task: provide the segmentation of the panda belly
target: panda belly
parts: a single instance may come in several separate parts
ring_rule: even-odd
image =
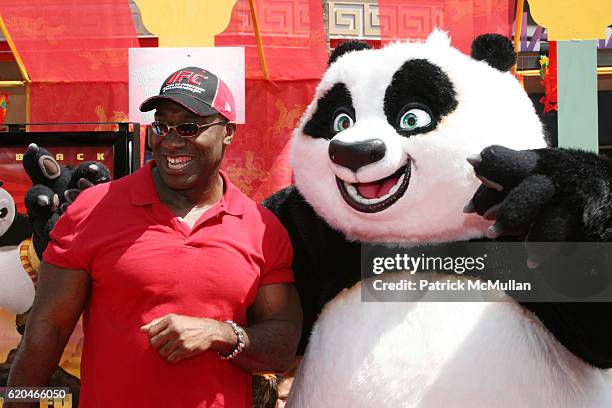
[[[342,292],[326,305],[314,328],[304,359],[295,380],[288,403],[289,407],[351,408],[370,407],[487,407],[589,407],[612,407],[612,383],[607,372],[591,367],[570,353],[528,312],[500,291],[494,294],[507,300],[495,302],[387,302],[365,303],[361,300],[361,282]],[[439,275],[428,275],[428,280],[448,279]]]
[[[26,312],[31,306],[33,302],[35,291],[32,281],[28,275],[24,270],[20,260],[19,247],[17,246],[0,247],[0,265],[2,265],[0,272],[0,307],[8,310],[16,314],[20,314]]]

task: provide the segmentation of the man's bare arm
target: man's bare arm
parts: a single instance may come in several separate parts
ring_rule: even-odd
[[[249,326],[245,328],[248,338],[248,345],[244,352],[237,357],[234,361],[236,365],[250,372],[262,372],[266,371],[283,372],[288,369],[294,360],[301,334],[302,326],[302,312],[300,300],[297,290],[293,284],[273,284],[260,287],[255,302],[249,310]]]
[[[8,386],[46,386],[60,359],[66,344],[80,316],[90,290],[90,277],[86,271],[65,269],[42,262],[39,273],[36,293],[33,306],[29,314],[25,333],[19,347],[8,378]],[[8,408],[13,405],[7,403],[4,407]],[[17,404],[21,408],[26,406],[22,404]],[[39,407],[37,403],[31,407]]]

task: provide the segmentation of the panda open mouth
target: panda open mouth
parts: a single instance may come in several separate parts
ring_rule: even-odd
[[[396,202],[405,192],[409,184],[411,172],[410,160],[408,163],[389,176],[376,181],[365,183],[349,183],[336,177],[337,184],[343,198],[351,207],[358,211],[363,212],[370,213],[382,211]]]

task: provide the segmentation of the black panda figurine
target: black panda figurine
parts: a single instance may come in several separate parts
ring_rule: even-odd
[[[49,241],[49,234],[62,213],[76,198],[81,191],[94,185],[110,181],[110,170],[101,163],[88,161],[82,163],[75,168],[71,166],[61,166],[46,149],[31,142],[24,154],[23,166],[33,183],[33,187],[26,193],[25,202],[29,218],[34,230],[33,243],[37,256],[42,260],[42,254]]]
[[[487,301],[459,302],[428,301],[362,303],[360,243],[399,242],[431,246],[454,242],[502,240],[504,233],[523,229],[519,242],[531,233],[543,241],[582,236],[597,240],[607,240],[611,225],[609,165],[594,156],[548,148],[542,125],[527,94],[509,70],[516,60],[510,41],[496,34],[475,38],[472,58],[451,47],[447,33],[435,30],[425,42],[397,42],[377,50],[355,44],[337,48],[311,102],[292,137],[292,157],[295,185],[278,192],[264,201],[288,229],[294,249],[294,272],[304,311],[304,329],[299,351],[305,353],[286,406],[294,408],[311,407],[593,407],[612,406],[612,331],[608,322],[612,317],[612,303],[520,303],[501,290]],[[559,203],[572,211],[557,212],[543,228],[531,229],[543,215],[538,210]],[[449,280],[449,275],[424,272],[421,277],[432,283]],[[588,188],[575,195],[577,180],[589,177]],[[567,213],[584,215],[579,222],[563,222]],[[542,258],[535,256],[519,268],[537,267]],[[480,278],[471,276],[452,276],[462,282]],[[605,233],[593,226],[603,220]],[[584,166],[580,173],[572,173],[575,167]]]

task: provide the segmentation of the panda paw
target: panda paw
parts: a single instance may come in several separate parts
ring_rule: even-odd
[[[28,213],[29,219],[39,219],[48,218],[59,209],[59,198],[52,189],[45,185],[41,184],[36,184],[27,191],[25,197],[25,202]]]
[[[40,259],[42,252],[49,241],[49,234],[59,216],[60,201],[58,195],[48,186],[41,184],[36,184],[27,191],[25,197],[25,203],[29,219],[33,229],[33,241],[35,249]]]
[[[27,173],[34,184],[43,184],[51,188],[55,180],[62,176],[62,169],[58,162],[53,157],[50,152],[34,143],[30,143],[27,148],[23,158],[23,165]]]
[[[110,171],[104,164],[90,161],[83,163],[76,168],[72,174],[68,186],[63,195],[63,202],[61,206],[62,213],[78,196],[81,192],[95,185],[110,181]]]
[[[32,143],[24,156],[24,167],[31,169],[28,173],[33,181],[37,179],[41,183],[35,183],[26,193],[25,202],[29,218],[33,227],[33,239],[35,250],[40,258],[49,241],[49,234],[57,222],[60,216],[82,191],[93,186],[110,180],[110,171],[104,164],[97,162],[84,162],[76,168],[61,166],[52,158],[46,150]],[[42,167],[54,170],[56,174],[61,174],[54,180],[46,177]],[[28,166],[25,165],[25,156],[29,157]],[[37,164],[33,167],[29,165]],[[61,183],[56,182],[61,179]]]
[[[542,253],[544,247],[549,252],[552,246],[539,246],[528,243],[551,242],[612,241],[612,162],[595,154],[576,150],[552,148],[518,151],[495,145],[486,148],[479,154],[466,159],[474,168],[476,175],[482,183],[463,211],[469,213],[474,212],[495,222],[487,231],[488,238],[496,238],[503,235],[524,236],[530,261],[530,266],[534,267],[551,254]]]

